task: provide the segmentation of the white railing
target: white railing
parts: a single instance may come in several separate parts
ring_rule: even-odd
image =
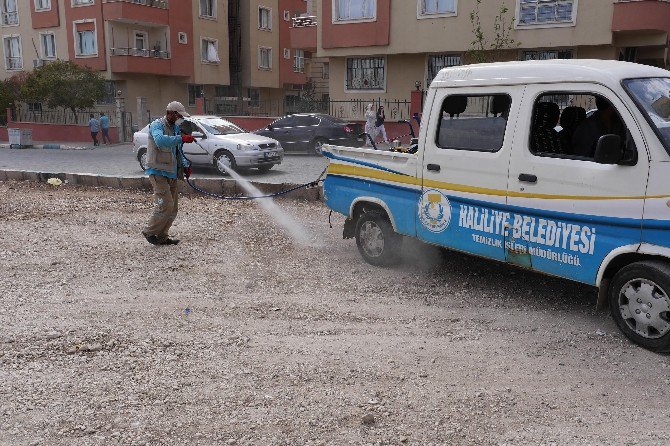
[[[6,57],[6,65],[8,70],[19,70],[23,68],[23,59],[20,57]]]

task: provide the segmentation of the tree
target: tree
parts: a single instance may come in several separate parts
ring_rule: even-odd
[[[300,94],[298,105],[299,112],[314,112],[318,111],[320,103],[315,96],[315,87],[312,81],[308,80],[305,84]]]
[[[471,12],[469,17],[473,28],[474,39],[471,43],[471,49],[467,52],[466,57],[474,63],[479,63],[496,61],[501,60],[503,50],[511,49],[521,44],[511,37],[515,17],[512,17],[508,22],[507,15],[510,9],[503,3],[494,19],[492,41],[487,37],[482,27],[480,15],[480,6],[483,0],[476,0],[476,4],[475,9]]]
[[[49,108],[55,108],[59,107],[72,110],[76,118],[76,111],[90,108],[94,106],[96,101],[103,97],[105,90],[104,78],[98,73],[87,67],[82,67],[70,61],[55,61],[37,68],[27,76],[21,88],[22,100],[46,103]]]
[[[6,109],[14,106],[15,102],[21,99],[20,94],[20,90],[27,76],[26,72],[21,72],[11,77],[0,82],[0,117],[4,118]]]

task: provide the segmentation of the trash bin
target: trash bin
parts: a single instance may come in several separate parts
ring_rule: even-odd
[[[10,148],[14,148],[18,149],[25,148],[33,146],[32,139],[32,129],[25,129],[9,128],[8,132]]]

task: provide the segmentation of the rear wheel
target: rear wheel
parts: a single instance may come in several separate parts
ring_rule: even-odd
[[[609,290],[610,308],[611,315],[624,334],[632,341],[650,350],[657,352],[670,352],[670,265],[660,261],[644,261],[631,264],[621,269],[614,277]]]
[[[398,234],[394,231],[388,218],[380,213],[376,212],[362,212],[358,219],[355,230],[355,236],[358,249],[365,261],[373,265],[380,266],[386,266],[398,263],[400,250],[403,241],[402,236]]]
[[[328,142],[325,139],[321,138],[317,138],[312,142],[312,147],[314,154],[321,155],[322,153],[322,146]]]
[[[236,164],[234,156],[230,153],[226,151],[222,151],[217,153],[214,158],[214,163],[217,169],[220,173],[224,175],[228,175],[229,173],[228,169],[232,170],[236,170]]]
[[[143,171],[146,171],[148,167],[147,164],[147,149],[145,148],[141,148],[138,153],[138,159],[140,166]]]

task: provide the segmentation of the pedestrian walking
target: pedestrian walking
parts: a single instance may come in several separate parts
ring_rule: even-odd
[[[373,142],[377,135],[376,118],[376,114],[374,110],[374,105],[371,103],[367,105],[365,114],[364,115],[366,119],[365,131],[370,137],[365,139],[365,146],[370,146],[370,138]]]
[[[93,114],[90,114],[90,119],[88,124],[90,129],[90,131],[94,146],[98,146],[99,144],[97,137],[100,127],[99,128],[100,124],[99,121],[95,118]]]
[[[102,112],[100,114],[100,125],[102,133],[102,140],[103,144],[110,144],[109,131],[109,118],[104,114],[106,113]]]
[[[154,245],[177,245],[180,240],[169,238],[168,232],[177,215],[178,209],[178,181],[191,176],[191,168],[183,153],[182,147],[183,143],[191,143],[195,141],[191,135],[180,133],[180,126],[186,117],[190,116],[180,102],[175,101],[168,104],[165,116],[150,123],[147,156],[147,173],[153,188],[154,200],[154,206],[152,214],[142,233],[148,242]]]
[[[388,140],[384,125],[385,117],[384,110],[384,106],[380,105],[377,111],[375,125],[377,130],[377,134],[381,133],[384,143],[388,144]]]

